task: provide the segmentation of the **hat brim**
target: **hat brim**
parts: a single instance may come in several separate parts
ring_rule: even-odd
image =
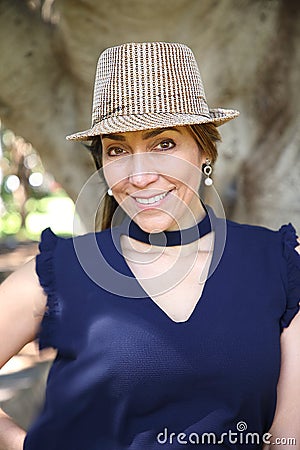
[[[162,128],[207,123],[212,123],[219,126],[235,118],[239,115],[239,111],[230,109],[217,108],[209,110],[210,116],[191,114],[169,113],[155,113],[131,115],[116,115],[102,120],[89,129],[84,131],[69,135],[65,138],[68,140],[82,141],[83,140],[91,140],[95,136],[104,134],[119,133],[133,131],[138,131],[150,129]]]

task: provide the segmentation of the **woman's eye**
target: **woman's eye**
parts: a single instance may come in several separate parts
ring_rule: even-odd
[[[173,140],[168,139],[168,140],[161,141],[155,148],[161,151],[167,150],[171,149],[175,147],[175,144]]]
[[[110,156],[118,156],[124,154],[122,153],[127,153],[122,148],[114,147],[112,148],[111,148],[107,150],[107,154]]]

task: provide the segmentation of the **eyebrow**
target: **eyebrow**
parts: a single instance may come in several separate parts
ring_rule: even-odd
[[[121,135],[115,134],[103,134],[102,137],[102,139],[108,139],[120,141],[125,141],[125,137]]]
[[[166,128],[162,128],[151,130],[147,132],[142,135],[142,139],[145,140],[158,135],[164,132],[169,131],[175,131],[181,134],[182,134],[180,130],[177,128],[172,127],[168,127]],[[101,139],[108,139],[120,141],[124,141],[126,140],[124,136],[119,134],[103,134]]]
[[[169,128],[162,128],[151,130],[142,135],[142,139],[145,140],[149,138],[154,137],[166,131],[175,131],[181,134],[182,134],[180,130],[176,128],[172,127],[167,127]]]

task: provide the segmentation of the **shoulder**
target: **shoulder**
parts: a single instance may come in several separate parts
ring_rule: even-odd
[[[283,225],[278,229],[272,229],[264,226],[241,223],[229,220],[226,220],[227,230],[227,238],[229,242],[238,245],[243,245],[244,249],[251,247],[252,249],[256,248],[273,250],[282,253],[282,248],[285,242],[290,244],[291,247],[297,245],[296,238],[296,232],[294,228],[291,224]]]
[[[45,251],[50,251],[66,249],[71,249],[77,246],[91,245],[93,244],[99,246],[99,245],[104,246],[110,245],[112,241],[112,234],[110,229],[102,230],[104,231],[89,232],[77,235],[69,236],[62,236],[57,234],[49,227],[42,231],[40,240],[39,247],[40,252]]]
[[[249,224],[247,223],[241,223],[236,221],[228,220],[227,218],[226,222],[228,231],[245,236],[247,235],[251,236],[260,237],[274,237],[278,236],[279,229],[272,229],[265,226]]]
[[[279,229],[275,230],[266,227],[239,223],[227,220],[227,243],[232,255],[239,257],[238,261],[245,266],[247,260],[252,268],[264,276],[265,280],[272,280],[272,288],[279,292],[283,289],[286,304],[284,313],[281,318],[280,324],[282,329],[288,327],[293,318],[297,313],[299,309],[300,291],[300,269],[299,240],[294,226],[290,223],[282,225]]]
[[[292,224],[290,223],[282,225],[277,229],[271,229],[267,227],[236,222],[230,220],[226,220],[227,228],[227,244],[231,247],[242,247],[245,252],[251,254],[256,251],[263,257],[266,262],[266,257],[276,260],[284,268],[288,262],[290,267],[293,265],[299,267],[300,256],[299,255],[300,251],[299,240],[296,230]]]
[[[112,252],[112,237],[109,229],[99,232],[94,232],[86,233],[81,235],[64,237],[56,234],[50,228],[46,228],[41,234],[39,246],[39,253],[36,257],[36,271],[40,279],[40,283],[43,287],[53,283],[54,279],[65,282],[69,279],[72,280],[83,275],[83,272],[88,273],[99,270],[99,267],[105,263],[108,257]]]
[[[299,246],[300,240],[298,237],[297,232],[294,226],[290,223],[281,225],[278,229],[272,229],[265,226],[255,225],[243,223],[232,221],[227,219],[226,221],[227,229],[228,233],[245,238],[253,238],[262,240],[266,239],[271,242],[280,241],[285,242],[294,248]]]
[[[71,325],[75,316],[73,311],[82,311],[82,299],[87,297],[93,292],[95,285],[103,286],[103,278],[107,277],[105,269],[108,265],[103,255],[112,252],[108,242],[111,242],[109,229],[102,232],[88,233],[76,236],[59,236],[53,232],[50,227],[42,231],[39,247],[40,252],[36,257],[36,271],[39,281],[47,297],[47,312],[44,316],[39,334],[39,344],[40,348],[50,347],[61,348],[63,342],[67,339],[65,333],[67,320]],[[104,247],[108,251],[103,251]]]
[[[90,232],[79,235],[66,238],[59,238],[56,250],[55,259],[56,273],[67,275],[73,279],[77,276],[80,277],[88,275],[88,277],[94,281],[109,275],[119,259],[118,255],[121,251],[119,248],[119,236],[116,227],[94,232]]]

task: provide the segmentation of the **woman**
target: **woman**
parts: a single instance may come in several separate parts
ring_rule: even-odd
[[[57,355],[49,375],[44,408],[26,435],[3,414],[0,427],[1,448],[22,449],[30,450],[79,449],[98,450],[179,448],[212,447],[237,449],[282,448],[277,439],[300,439],[300,390],[298,381],[300,374],[300,318],[298,313],[300,294],[300,262],[298,241],[292,224],[285,225],[278,231],[226,221],[200,200],[199,189],[202,180],[211,189],[212,166],[217,156],[216,143],[220,138],[216,127],[238,116],[237,110],[208,109],[198,68],[191,50],[183,44],[161,43],[131,43],[108,49],[99,57],[96,75],[91,129],[67,137],[76,140],[92,140],[91,150],[99,171],[103,171],[108,190],[104,201],[102,231],[68,239],[58,238],[49,228],[43,232],[38,256],[9,277],[2,285],[0,331],[2,346],[0,360],[2,365],[26,343],[38,336],[40,348],[55,347]]]

